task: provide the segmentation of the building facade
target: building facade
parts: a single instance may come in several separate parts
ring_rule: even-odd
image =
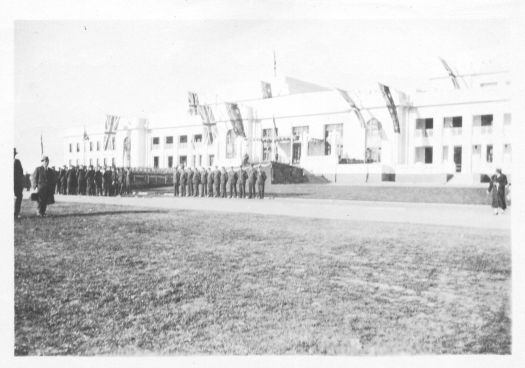
[[[103,131],[89,135],[86,140],[82,133],[64,137],[66,164],[106,165],[161,168],[172,168],[181,164],[192,167],[223,166],[239,166],[247,154],[251,162],[275,161],[300,166],[307,174],[322,175],[332,182],[343,183],[392,180],[403,182],[452,182],[466,184],[479,182],[484,175],[490,175],[498,167],[509,173],[512,158],[510,96],[507,74],[496,74],[471,83],[470,88],[407,93],[391,89],[399,122],[399,133],[394,128],[394,123],[386,102],[379,88],[348,93],[360,109],[362,120],[337,90],[289,78],[271,81],[274,97],[236,100],[242,119],[244,136],[235,134],[225,103],[207,103],[214,116],[211,139],[199,114],[185,109],[179,114],[141,118],[120,117],[118,128],[105,146]]]

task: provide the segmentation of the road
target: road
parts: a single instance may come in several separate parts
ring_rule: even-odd
[[[174,210],[178,209],[185,210],[228,212],[270,215],[278,215],[313,218],[361,221],[371,221],[439,225],[510,230],[511,222],[510,210],[504,215],[494,216],[489,206],[471,205],[439,204],[392,202],[353,201],[345,200],[280,198],[259,200],[210,198],[175,198],[171,196],[149,197],[104,197],[70,196],[55,195],[55,201],[62,202],[97,203]]]

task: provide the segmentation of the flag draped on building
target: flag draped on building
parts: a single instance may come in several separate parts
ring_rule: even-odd
[[[360,122],[361,123],[361,127],[364,128],[366,127],[365,122],[365,121],[360,110],[352,99],[347,92],[341,89],[336,89],[343,98],[349,105],[352,110],[353,110]]]
[[[197,115],[198,111],[199,101],[197,93],[191,92],[189,90],[188,94],[188,98],[189,112],[191,115]]]
[[[457,78],[455,74],[447,63],[443,58],[439,58],[442,64],[446,70],[449,76],[450,77],[455,89],[460,89],[460,86],[457,80]]]
[[[120,117],[118,116],[111,115],[107,115],[105,125],[104,146],[104,150],[108,150],[110,146],[110,142],[112,142],[118,128],[118,125]]]
[[[386,101],[389,112],[393,121],[394,131],[396,133],[400,133],[400,126],[397,114],[396,107],[391,94],[389,87],[380,83],[379,82],[379,86],[385,100]]]
[[[271,84],[267,82],[263,81],[261,81],[262,97],[264,99],[272,98],[272,93]]]
[[[198,112],[201,117],[203,125],[203,130],[204,142],[207,144],[212,144],[217,135],[217,126],[213,112],[209,105],[198,105]]]
[[[232,126],[234,132],[236,136],[239,136],[246,137],[244,130],[243,123],[243,122],[240,111],[237,104],[233,103],[226,103],[226,105],[228,113]]]

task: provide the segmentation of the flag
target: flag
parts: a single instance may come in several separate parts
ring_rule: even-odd
[[[192,92],[188,92],[188,96],[189,112],[192,115],[197,115],[197,110],[199,105],[199,101],[197,93]]]
[[[274,116],[272,117],[274,129],[274,137],[277,137],[278,133],[278,131],[276,125],[275,118]]]
[[[341,89],[337,89],[337,90],[346,102],[347,102],[358,118],[361,124],[361,128],[365,128],[365,121],[362,115],[360,110],[352,99],[347,92]]]
[[[267,82],[263,81],[261,81],[262,94],[262,98],[265,99],[272,98],[272,93],[271,84]]]
[[[111,138],[115,136],[119,121],[120,117],[118,116],[111,115],[107,115],[105,126],[104,146],[104,150],[108,150],[110,146],[110,141],[112,141],[112,139]]]
[[[455,74],[450,67],[443,58],[439,58],[440,60],[447,72],[450,77],[455,89],[460,89],[460,87]]]
[[[43,136],[41,132],[40,142],[41,144],[41,154],[42,156],[44,151],[43,146]]]
[[[238,136],[246,137],[244,132],[243,123],[240,111],[237,104],[233,103],[226,103],[226,105],[229,116],[232,126],[234,133]]]
[[[395,133],[400,133],[400,127],[396,109],[389,87],[379,83],[379,86],[385,100],[387,104],[387,107],[391,116],[392,120],[393,120],[394,130]]]
[[[217,132],[216,124],[212,109],[209,105],[198,105],[198,112],[201,117],[203,124],[203,130],[204,140],[205,144],[212,143],[216,136]]]

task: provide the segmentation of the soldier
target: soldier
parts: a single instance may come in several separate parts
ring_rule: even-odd
[[[226,198],[227,195],[226,190],[226,186],[228,179],[228,174],[223,166],[221,169],[221,181],[220,179],[221,186],[220,191],[221,189],[221,194],[222,198]]]
[[[95,195],[95,188],[94,175],[95,173],[92,165],[90,165],[88,170],[86,173],[86,179],[87,195],[91,196]]]
[[[124,192],[126,176],[124,168],[123,167],[119,169],[118,182],[119,187],[118,188],[118,192],[121,197]]]
[[[118,193],[118,172],[116,167],[112,166],[111,168],[112,172],[111,194],[112,196],[116,196]]]
[[[207,172],[205,168],[202,168],[201,175],[201,197],[206,197],[207,195]]]
[[[94,178],[96,190],[96,195],[98,196],[102,196],[103,194],[103,188],[102,184],[103,180],[103,174],[102,174],[100,166],[97,166],[97,169],[95,173]]]
[[[43,165],[36,168],[33,175],[34,180],[33,183],[33,189],[36,190],[37,195],[38,211],[38,215],[41,217],[46,217],[46,213],[47,205],[54,203],[54,194],[53,190],[55,183],[56,179],[54,170],[48,167],[49,162],[49,158],[47,156],[43,156],[41,161]]]
[[[255,198],[256,194],[255,189],[255,185],[257,176],[257,172],[252,163],[249,171],[248,174],[249,199]]]
[[[179,195],[180,175],[179,167],[177,166],[176,165],[173,175],[174,194],[175,197],[178,197]]]
[[[200,176],[200,172],[196,167],[193,174],[193,195],[194,197],[198,197],[199,195],[199,187],[201,180]]]
[[[61,183],[62,171],[63,171],[61,167],[59,167],[56,172],[56,187],[55,194],[61,194],[62,192]]]
[[[14,219],[20,219],[20,213],[21,205],[23,197],[23,193],[25,178],[21,162],[16,158],[17,152],[15,147],[14,150],[14,194],[15,198],[14,207]]]
[[[66,195],[67,193],[67,174],[68,170],[66,165],[64,165],[62,169],[62,173],[60,179],[61,194]]]
[[[67,194],[70,195],[76,195],[77,179],[76,171],[74,166],[70,165],[70,167],[67,173]]]
[[[132,185],[133,175],[131,168],[128,168],[126,175],[126,182],[127,190],[127,194],[131,194],[132,189]]]
[[[78,177],[77,175],[78,181],[78,190],[79,194],[84,195],[86,194],[86,175],[85,166],[81,166],[78,172]]]
[[[184,168],[184,166],[183,165],[181,169],[180,184],[180,195],[181,197],[185,197],[186,195],[186,188],[188,176],[188,174]]]
[[[213,197],[213,190],[214,178],[214,174],[211,167],[208,167],[207,174],[208,193],[208,197]]]
[[[266,178],[266,174],[262,168],[260,164],[259,164],[257,172],[257,187],[258,191],[259,199],[264,199],[264,186]]]
[[[221,193],[220,194],[221,177],[221,173],[217,166],[215,168],[213,179],[215,193],[215,197],[219,197]]]
[[[242,166],[239,167],[238,180],[239,198],[244,198],[246,197],[245,188],[245,184],[247,180],[248,176],[247,172],[244,170]]]
[[[112,175],[111,170],[107,167],[105,167],[104,172],[102,177],[103,193],[104,196],[109,196],[111,187]]]
[[[233,169],[233,167],[230,167],[230,171],[228,173],[227,187],[228,187],[229,198],[236,197],[237,197],[237,190],[236,186],[237,178],[237,174]]]
[[[194,173],[192,168],[188,168],[188,179],[187,183],[188,187],[188,191],[187,195],[190,197],[193,196],[193,177]]]

